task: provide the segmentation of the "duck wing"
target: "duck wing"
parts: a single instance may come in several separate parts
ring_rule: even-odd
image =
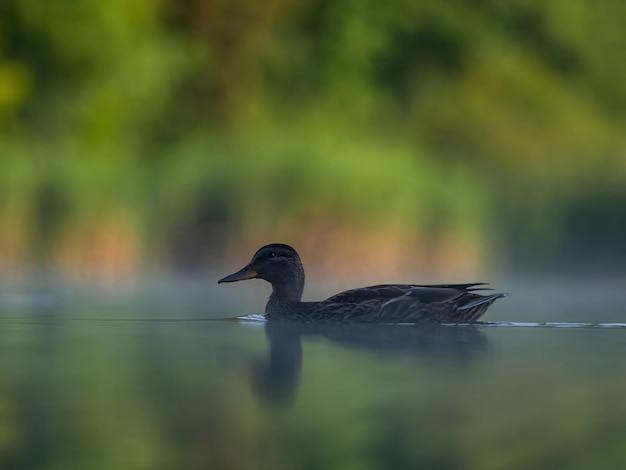
[[[350,290],[335,295],[320,303],[321,310],[329,314],[337,314],[345,320],[367,321],[414,322],[449,322],[456,323],[476,321],[496,299],[506,294],[496,294],[485,296],[474,293],[474,291],[484,289],[483,283],[469,284],[421,285],[379,285]]]
[[[484,289],[476,286],[486,285],[483,283],[472,283],[470,284],[452,284],[430,285],[390,284],[370,286],[366,287],[353,289],[339,293],[326,299],[324,302],[335,303],[359,303],[374,300],[387,301],[407,296],[413,299],[426,303],[449,300],[456,298],[463,294],[477,290]]]

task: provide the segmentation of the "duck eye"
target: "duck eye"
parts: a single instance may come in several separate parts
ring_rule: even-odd
[[[273,253],[270,253],[269,258],[274,258],[276,256],[275,253],[271,252]]]

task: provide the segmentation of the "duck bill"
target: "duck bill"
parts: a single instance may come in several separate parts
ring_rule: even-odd
[[[248,264],[242,269],[219,280],[218,283],[224,283],[233,282],[255,278],[258,276],[258,272],[251,266],[253,265]]]

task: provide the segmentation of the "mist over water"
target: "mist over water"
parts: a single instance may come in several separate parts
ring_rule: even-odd
[[[0,424],[0,463],[3,468],[296,468],[302,465],[339,468],[366,462],[372,468],[429,466],[451,468],[521,468],[586,467],[592,460],[598,468],[616,468],[626,459],[621,439],[626,424],[626,312],[618,283],[587,283],[592,295],[563,280],[550,286],[526,283],[490,308],[481,324],[470,326],[355,325],[300,325],[265,322],[259,314],[233,320],[239,314],[261,313],[265,298],[240,286],[237,292],[216,289],[202,280],[148,282],[110,288],[70,288],[36,295],[17,291],[0,293],[0,371],[0,402],[5,417]],[[312,286],[313,293],[327,289],[323,286]]]

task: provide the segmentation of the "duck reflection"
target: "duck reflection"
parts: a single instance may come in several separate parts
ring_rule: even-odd
[[[477,357],[488,348],[488,339],[477,327],[470,325],[407,325],[355,324],[305,324],[275,321],[266,323],[265,332],[269,342],[269,356],[256,361],[253,368],[253,388],[256,395],[265,402],[288,403],[295,398],[303,363],[302,338],[317,338],[329,340],[342,347],[353,348],[386,354],[395,354],[426,359],[430,362],[441,363],[463,367],[473,358]]]

